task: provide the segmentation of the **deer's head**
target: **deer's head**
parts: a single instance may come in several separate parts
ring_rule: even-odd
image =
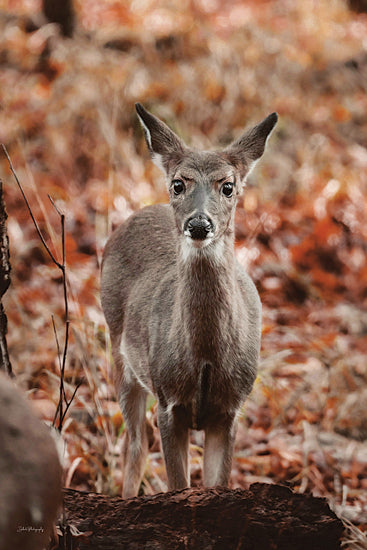
[[[221,151],[201,151],[190,148],[164,123],[145,109],[141,104],[137,103],[136,109],[144,130],[147,144],[153,161],[165,173],[172,206],[175,214],[176,224],[179,234],[190,249],[201,249],[220,241],[222,236],[233,232],[234,215],[237,199],[243,189],[247,176],[263,153],[268,138],[277,121],[277,113],[272,113],[259,124],[245,133],[228,147]]]

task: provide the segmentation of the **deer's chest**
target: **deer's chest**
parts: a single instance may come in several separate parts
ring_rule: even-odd
[[[219,347],[214,343],[207,342],[204,344],[198,343],[196,349],[194,345],[189,346],[183,341],[181,346],[172,346],[169,353],[159,353],[153,361],[151,372],[154,390],[162,406],[179,406],[184,408],[188,419],[189,427],[196,429],[200,429],[219,414],[235,413],[251,390],[256,374],[257,354],[249,349],[231,349],[230,341]]]

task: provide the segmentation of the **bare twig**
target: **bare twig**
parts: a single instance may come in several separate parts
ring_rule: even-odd
[[[58,208],[51,197],[48,195],[50,201],[59,215],[60,217],[62,245],[62,263],[57,263],[62,273],[62,277],[64,298],[65,320],[65,330],[64,345],[61,366],[60,387],[59,408],[58,406],[59,414],[59,423],[58,428],[61,432],[63,420],[65,416],[63,412],[63,404],[64,398],[68,409],[70,405],[66,399],[64,385],[64,376],[67,356],[69,337],[69,329],[70,323],[69,319],[68,300],[67,291],[65,253],[65,216]]]
[[[42,233],[34,216],[28,201],[21,184],[17,176],[10,158],[8,154],[7,150],[4,144],[1,144],[2,148],[7,159],[9,164],[10,169],[20,190],[32,220],[38,234],[45,249],[49,255],[51,259],[61,270],[63,264],[60,264],[50,249],[46,242]]]
[[[73,393],[69,401],[68,401],[65,396],[66,407],[64,412],[63,415],[60,415],[60,421],[62,426],[62,424],[64,419],[73,400],[79,387],[84,383],[84,378],[82,378],[79,382],[75,388]]]
[[[55,426],[57,418],[59,414],[60,420],[63,415],[62,407],[63,409],[63,399],[66,401],[64,385],[64,380],[62,364],[60,347],[56,328],[54,318],[52,315],[52,322],[57,349],[58,358],[60,371],[60,378],[59,397],[59,401],[56,409],[54,418],[53,422],[53,426]]]
[[[50,249],[44,237],[34,216],[24,191],[15,171],[12,163],[5,146],[1,144],[5,155],[8,161],[11,171],[20,190],[36,230],[45,249],[54,264],[61,270],[62,278],[64,300],[65,322],[65,327],[64,344],[61,359],[61,352],[55,324],[53,317],[52,322],[57,348],[60,370],[60,382],[59,399],[53,423],[54,426],[58,417],[59,419],[57,428],[61,432],[64,419],[67,412],[74,398],[76,393],[82,382],[77,385],[69,401],[66,396],[64,381],[69,339],[69,329],[70,325],[67,288],[66,271],[65,233],[65,216],[56,205],[53,199],[48,195],[49,199],[60,218],[62,246],[62,262],[58,261]],[[67,405],[64,412],[64,402]]]

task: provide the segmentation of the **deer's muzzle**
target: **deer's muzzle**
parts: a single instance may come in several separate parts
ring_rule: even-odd
[[[204,240],[208,237],[212,236],[214,228],[212,222],[205,213],[199,213],[194,216],[188,219],[186,223],[185,222],[184,233],[185,235],[190,237],[195,240]]]

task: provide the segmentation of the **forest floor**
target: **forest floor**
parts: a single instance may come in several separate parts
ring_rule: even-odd
[[[4,143],[51,251],[61,260],[60,217],[47,195],[65,215],[65,240],[70,331],[64,383],[68,399],[79,386],[63,425],[65,484],[70,487],[116,495],[122,490],[121,451],[123,420],[116,402],[108,336],[99,300],[99,272],[102,250],[110,231],[136,209],[148,204],[168,201],[162,174],[151,164],[133,106],[137,100],[163,119],[190,144],[204,148],[226,144],[274,110],[280,118],[265,155],[252,175],[236,212],[237,256],[256,282],[263,304],[263,332],[260,371],[251,395],[242,410],[230,486],[246,488],[255,480],[286,484],[297,491],[326,497],[336,513],[362,530],[352,532],[357,541],[350,548],[366,548],[367,508],[367,99],[367,16],[350,11],[342,0],[293,2],[289,0],[245,1],[131,2],[85,0],[76,3],[77,28],[73,38],[62,38],[55,25],[32,26],[29,21],[40,8],[38,0],[3,0],[0,20],[0,142]],[[27,390],[44,419],[53,420],[59,395],[60,356],[64,343],[65,315],[61,273],[42,246],[4,155],[0,164],[7,208],[13,281],[4,301],[8,319],[8,342],[12,364],[20,385]],[[157,429],[141,490],[150,494],[167,488]],[[202,435],[194,432],[190,446],[192,484],[201,484]],[[147,413],[155,420],[155,402],[150,400]]]

